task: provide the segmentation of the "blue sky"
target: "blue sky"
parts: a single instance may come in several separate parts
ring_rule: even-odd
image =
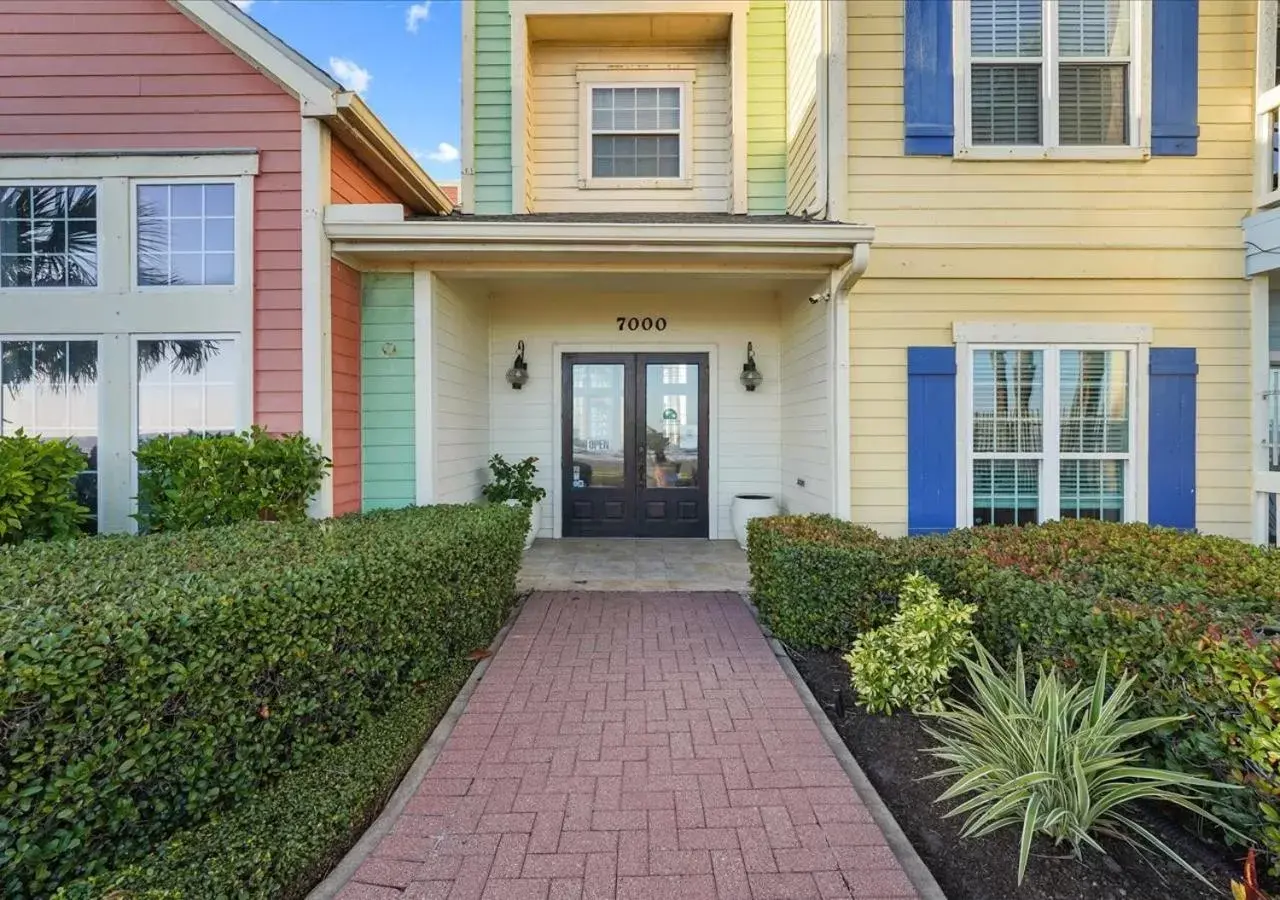
[[[461,29],[459,0],[234,0],[254,18],[362,97],[435,179],[451,181],[459,178]]]

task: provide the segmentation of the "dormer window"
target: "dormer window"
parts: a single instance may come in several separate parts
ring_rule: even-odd
[[[585,68],[579,70],[581,114],[579,185],[585,188],[635,189],[691,186],[689,171],[692,130],[691,106],[693,70],[656,67],[635,69]]]

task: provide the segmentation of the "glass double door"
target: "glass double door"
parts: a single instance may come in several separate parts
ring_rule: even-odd
[[[706,354],[643,353],[639,354],[566,354],[563,358],[563,536],[674,537],[707,537],[709,532],[708,486],[708,391]]]

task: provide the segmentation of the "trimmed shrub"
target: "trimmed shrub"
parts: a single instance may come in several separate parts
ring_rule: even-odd
[[[903,707],[919,712],[940,709],[943,696],[950,682],[950,673],[972,644],[971,622],[977,607],[942,597],[936,584],[918,573],[907,576],[903,584],[899,609],[889,624],[862,634],[856,639],[852,651],[845,656],[859,705],[872,712],[888,713]]]
[[[830,649],[851,647],[874,609],[887,619],[896,601],[884,591],[886,582],[916,568],[938,583],[944,595],[977,605],[974,634],[1006,666],[1021,644],[1030,660],[1052,664],[1065,673],[1095,673],[1105,657],[1110,677],[1134,676],[1134,710],[1140,717],[1191,716],[1151,734],[1151,762],[1189,772],[1212,772],[1219,780],[1248,788],[1214,796],[1212,811],[1265,847],[1276,871],[1280,870],[1280,553],[1233,540],[1146,526],[1063,520],[1036,527],[963,529],[941,537],[865,540],[824,520],[783,519],[753,521],[754,541],[749,548],[753,589],[766,624],[782,623],[789,644]],[[847,564],[813,571],[779,561],[842,559]]]
[[[322,522],[252,524],[140,538],[103,537],[63,543],[27,544],[0,553],[0,680],[0,766],[6,774],[0,785],[0,868],[6,897],[41,896],[74,878],[103,872],[149,852],[164,837],[243,801],[269,782],[368,726],[418,686],[438,679],[470,650],[488,643],[510,608],[521,554],[522,510],[496,507],[425,507]]]
[[[266,789],[196,828],[179,831],[144,859],[115,872],[76,883],[58,892],[56,900],[92,900],[106,895],[122,900],[299,900],[336,865],[380,811],[466,679],[473,664],[463,662],[420,687],[350,741],[322,749],[313,760],[290,771]]]
[[[47,440],[27,435],[19,428],[15,433],[0,437],[0,544],[11,544],[26,540],[57,540],[77,537],[90,511],[78,502],[75,483],[78,475],[86,468],[87,460],[83,452],[69,440]]]
[[[274,436],[257,426],[242,434],[157,436],[138,448],[138,524],[144,532],[185,530],[253,521],[300,521],[306,517],[308,500],[315,494],[330,463],[316,444],[301,434]]]

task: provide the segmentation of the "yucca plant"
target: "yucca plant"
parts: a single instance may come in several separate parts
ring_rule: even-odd
[[[1097,839],[1100,835],[1116,838],[1137,847],[1139,837],[1205,883],[1210,883],[1157,836],[1132,817],[1129,806],[1136,801],[1159,801],[1180,806],[1231,832],[1237,833],[1200,804],[1209,792],[1229,786],[1183,773],[1137,765],[1142,750],[1132,742],[1138,737],[1186,718],[1177,716],[1125,719],[1133,704],[1133,676],[1122,677],[1107,697],[1105,656],[1093,683],[1066,683],[1054,669],[1041,673],[1031,691],[1020,648],[1012,673],[1005,670],[978,644],[973,658],[964,660],[971,685],[972,706],[953,700],[940,712],[932,713],[940,727],[926,729],[940,744],[927,752],[949,764],[931,777],[958,779],[939,797],[939,802],[968,797],[945,815],[967,815],[961,836],[978,837],[1009,826],[1021,826],[1018,884],[1024,880],[1033,840],[1039,835],[1066,846],[1077,859],[1085,846],[1104,852]]]

